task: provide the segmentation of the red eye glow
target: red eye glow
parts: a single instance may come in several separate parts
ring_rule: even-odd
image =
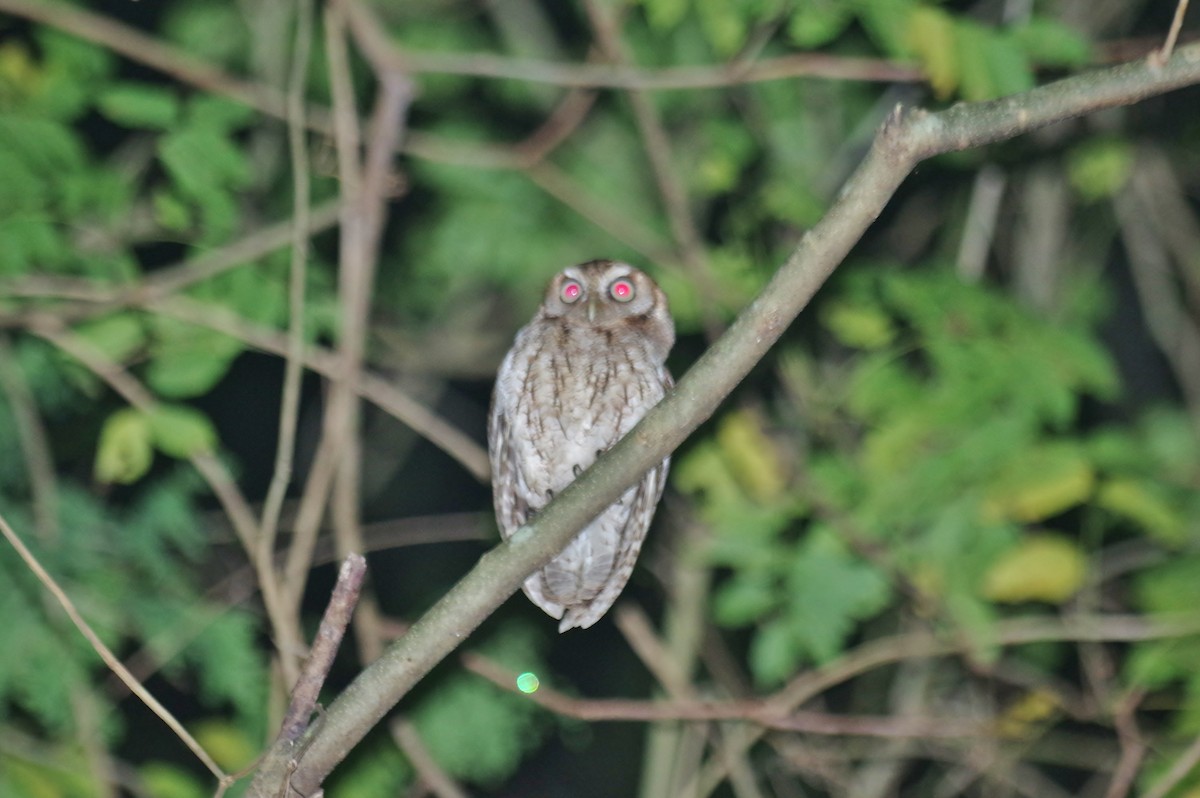
[[[563,302],[570,304],[578,300],[582,293],[582,287],[577,281],[569,279],[563,282],[560,291],[560,296]]]
[[[629,280],[625,278],[620,278],[612,283],[609,290],[613,299],[620,302],[627,302],[633,299],[635,295],[635,291],[633,283]]]

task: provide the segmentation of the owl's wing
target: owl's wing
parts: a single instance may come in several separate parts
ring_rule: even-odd
[[[600,590],[590,601],[565,607],[559,629],[560,633],[574,627],[588,628],[605,615],[625,587],[631,575],[665,487],[670,465],[669,455],[658,465],[649,470],[635,486],[629,501],[629,510],[618,536],[618,548],[613,563],[613,568]],[[660,367],[658,375],[665,393],[673,387],[673,379],[665,367]],[[618,508],[613,507],[606,511],[611,513]]]
[[[631,573],[665,487],[671,461],[669,454],[660,464],[647,472],[636,486],[627,522],[621,534],[621,546],[619,550],[616,569],[618,573],[626,572],[609,602],[611,604],[624,585]],[[664,366],[660,366],[657,375],[662,385],[664,395],[672,389],[674,384],[671,374]]]
[[[493,499],[499,530],[503,538],[507,539],[529,519],[529,508],[519,487],[524,480],[512,444],[510,424],[501,402],[493,396],[488,428],[489,438],[489,456],[492,473]]]

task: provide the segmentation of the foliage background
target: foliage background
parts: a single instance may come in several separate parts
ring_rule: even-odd
[[[651,545],[613,621],[564,638],[522,598],[512,601],[477,634],[471,656],[446,663],[335,776],[330,795],[677,795],[713,790],[722,795],[1061,795],[1188,794],[1200,730],[1200,621],[1200,225],[1196,224],[1198,95],[1194,88],[989,148],[933,160],[916,173],[800,322],[712,421],[681,449]],[[260,602],[263,574],[221,495],[231,487],[260,511],[275,469],[288,319],[298,319],[326,374],[346,325],[331,204],[344,191],[328,121],[334,72],[320,10],[289,2],[33,4],[3,0],[0,33],[0,509],[101,635],[228,770],[247,764],[270,738],[280,716],[279,621]],[[1175,8],[1171,2],[924,3],[914,0],[586,3],[428,1],[373,8],[417,87],[394,176],[370,309],[367,368],[479,443],[494,368],[556,268],[600,255],[645,265],[669,293],[681,336],[670,365],[680,374],[818,219],[896,102],[934,106],[1012,94],[1063,73],[1144,53],[1159,42]],[[7,795],[204,795],[212,781],[106,671],[10,549],[1,551],[0,791]],[[328,686],[331,694],[467,569],[494,537],[488,489],[460,461],[428,442],[429,430],[366,404],[362,413],[361,530],[371,555],[374,618],[362,616]],[[815,673],[828,681],[805,695],[806,723],[748,741],[754,723],[584,723],[589,697],[781,700]],[[298,177],[280,108],[306,12],[316,28],[305,70],[308,189]],[[292,499],[303,494],[323,440],[324,383],[311,371],[302,381]],[[276,225],[292,216],[298,189],[312,230],[302,309],[289,300],[289,239]],[[310,632],[328,591],[336,545],[325,539],[292,623]],[[569,710],[555,714],[491,683],[528,670]],[[354,51],[351,69],[360,111],[371,108],[377,64]],[[728,62],[791,70],[783,80],[702,67]],[[640,90],[639,82],[687,79],[690,87]],[[297,523],[292,500],[283,514],[284,544]],[[886,643],[901,653],[869,660]]]

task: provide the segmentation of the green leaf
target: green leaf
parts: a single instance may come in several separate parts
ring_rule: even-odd
[[[1010,28],[1009,33],[1030,58],[1039,65],[1047,66],[1078,67],[1086,65],[1092,58],[1091,46],[1081,32],[1064,24],[1058,20],[1042,17],[1033,17],[1023,24]]]
[[[737,573],[728,581],[718,587],[714,597],[713,616],[719,624],[733,627],[744,626],[757,621],[778,605],[780,592],[767,574],[758,574],[741,571]]]
[[[1149,567],[1136,574],[1133,580],[1133,594],[1138,608],[1146,613],[1193,613],[1200,604],[1200,556],[1192,555],[1177,556],[1162,564]],[[1157,688],[1179,680],[1188,680],[1190,687],[1188,701],[1194,704],[1200,699],[1200,684],[1195,683],[1196,663],[1200,658],[1200,637],[1194,636],[1186,638],[1151,641],[1138,644],[1126,665],[1125,674],[1128,681],[1137,686]]]
[[[809,49],[816,48],[831,42],[846,28],[853,18],[850,5],[844,0],[812,0],[797,5],[788,21],[787,31],[790,38],[800,47]]]
[[[135,353],[146,345],[146,331],[139,313],[134,311],[121,311],[79,325],[73,329],[77,335],[100,352],[108,359],[118,363],[124,363]]]
[[[268,667],[258,644],[260,631],[256,619],[249,613],[226,608],[203,625],[203,630],[185,650],[184,655],[189,662],[194,664],[199,675],[200,697],[210,705],[228,701],[244,719],[260,719],[267,693]]]
[[[916,13],[918,6],[917,0],[855,0],[854,4],[859,20],[870,36],[886,54],[892,57],[911,58],[914,52],[910,38],[911,17]]]
[[[1122,478],[1105,481],[1099,488],[1096,499],[1097,506],[1119,515],[1133,522],[1150,536],[1171,547],[1180,546],[1187,541],[1187,525],[1185,516],[1167,500],[1159,483],[1143,479]]]
[[[180,108],[178,98],[173,90],[158,85],[125,83],[111,86],[98,97],[97,104],[100,111],[111,120],[131,128],[168,129],[177,123]]]
[[[968,20],[957,20],[956,27],[959,51],[961,93],[964,99],[971,101],[980,101],[1013,94],[1032,88],[1034,84],[1032,67],[1022,49],[1008,36]]]
[[[94,473],[96,480],[104,484],[129,484],[138,480],[148,471],[153,459],[152,435],[149,421],[145,414],[133,408],[124,408],[110,415],[102,428],[95,458]]]
[[[1080,196],[1087,201],[1094,201],[1113,196],[1127,181],[1132,172],[1135,161],[1135,154],[1131,144],[1121,139],[1102,137],[1090,140],[1076,147],[1068,154],[1067,169],[1070,182]]]
[[[675,28],[683,19],[689,7],[689,0],[641,0],[642,5],[646,12],[647,20],[652,28],[661,31],[666,31]]]
[[[216,94],[198,94],[189,100],[186,110],[187,124],[198,128],[206,129],[219,134],[226,134],[247,126],[256,116],[256,112],[247,105]]]
[[[486,784],[497,783],[513,774],[523,755],[539,746],[544,733],[540,709],[527,698],[500,689],[479,677],[462,673],[456,673],[448,676],[413,708],[410,716],[429,752],[454,777]],[[545,672],[537,650],[537,635],[524,624],[506,624],[489,638],[481,650],[516,671]]]
[[[250,169],[244,153],[219,131],[204,127],[193,126],[179,129],[163,137],[159,143],[159,155],[164,165],[182,192],[194,198],[204,198],[219,189],[243,187],[249,181]]]
[[[810,656],[819,663],[827,662],[839,653],[857,621],[871,617],[886,606],[891,595],[887,579],[873,566],[851,556],[831,531],[819,528],[812,531],[791,564],[786,583],[788,602],[786,617],[799,651]]]
[[[228,66],[244,63],[249,55],[251,42],[246,23],[246,16],[235,6],[218,3],[173,3],[165,6],[164,34],[187,50],[208,61]]]
[[[172,192],[165,190],[158,190],[153,193],[152,201],[156,223],[166,230],[179,232],[188,230],[192,224],[192,214],[187,204],[182,201]]]
[[[184,458],[214,451],[217,443],[217,434],[210,420],[200,411],[184,405],[171,405],[163,404],[155,407],[149,415],[150,428],[155,446],[167,455],[178,458]]]
[[[762,686],[772,686],[781,683],[794,673],[802,656],[794,631],[785,618],[775,618],[759,627],[752,638],[748,655],[749,663],[756,682]]]
[[[714,49],[720,56],[729,56],[738,51],[744,44],[748,33],[748,21],[741,5],[727,0],[694,0],[701,26]]]
[[[224,377],[233,361],[243,350],[242,344],[235,339],[220,333],[163,317],[154,317],[154,335],[151,347],[152,358],[146,370],[146,382],[160,395],[172,398],[188,398],[205,394]]]
[[[212,792],[210,788],[185,769],[163,762],[153,761],[141,766],[138,770],[139,777],[148,795],[154,798],[209,798]]]
[[[413,768],[398,750],[395,744],[388,735],[374,735],[368,737],[352,750],[346,760],[332,774],[325,786],[325,794],[331,796],[350,796],[366,798],[387,798],[406,794],[412,781]]]

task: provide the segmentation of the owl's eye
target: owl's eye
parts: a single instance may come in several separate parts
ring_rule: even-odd
[[[628,302],[634,298],[636,292],[633,282],[626,278],[619,278],[610,285],[609,290],[611,297],[618,302]]]
[[[570,304],[578,300],[582,294],[582,286],[578,281],[571,279],[567,279],[563,283],[560,289],[560,297],[563,302]]]

